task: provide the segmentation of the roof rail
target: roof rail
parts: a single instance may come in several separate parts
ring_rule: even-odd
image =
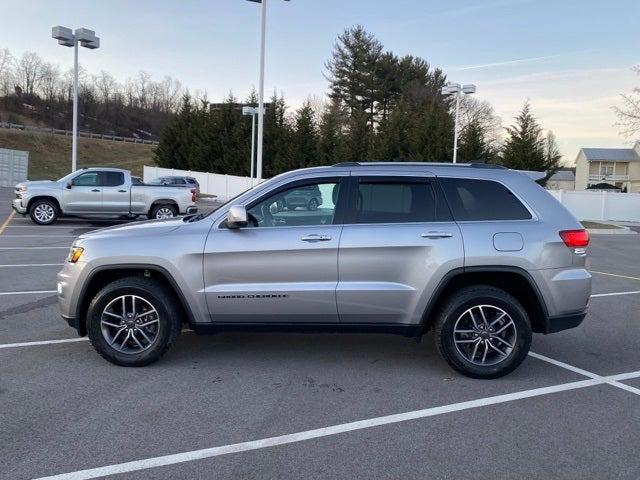
[[[402,165],[411,166],[420,166],[422,165],[440,167],[463,167],[470,168],[493,169],[507,169],[507,167],[501,165],[480,163],[476,162],[466,163],[457,163],[455,164],[447,162],[403,162],[344,162],[332,165],[332,167],[347,167],[370,166],[392,166],[397,167]]]

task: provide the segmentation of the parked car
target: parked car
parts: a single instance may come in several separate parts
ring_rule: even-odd
[[[283,196],[283,206],[288,209],[293,210],[297,207],[305,208],[308,210],[317,210],[320,205],[322,205],[322,197],[318,185],[310,185],[295,189]]]
[[[89,168],[76,171],[56,181],[28,181],[17,184],[15,188],[15,198],[12,203],[13,209],[20,214],[29,215],[33,222],[42,225],[49,225],[61,216],[82,216],[86,217],[125,216],[133,217],[146,214],[149,218],[169,218],[184,214],[197,212],[195,189],[169,189],[162,187],[145,185],[134,181],[129,171],[111,168]]]
[[[158,360],[174,342],[185,324],[199,334],[236,330],[265,330],[393,333],[418,338],[431,329],[440,355],[457,371],[474,378],[495,378],[511,372],[525,359],[532,340],[532,332],[549,334],[578,326],[585,316],[591,291],[591,277],[585,268],[588,233],[562,205],[524,173],[498,167],[477,165],[356,163],[287,172],[255,187],[209,214],[100,230],[79,236],[57,278],[58,300],[63,318],[82,335],[88,334],[97,352],[115,365],[142,366]],[[294,192],[308,189],[320,193],[323,209],[284,211],[273,208]]]
[[[156,185],[179,186],[192,188],[196,189],[198,196],[200,193],[200,187],[199,183],[195,178],[187,176],[163,176],[150,181],[149,184]]]

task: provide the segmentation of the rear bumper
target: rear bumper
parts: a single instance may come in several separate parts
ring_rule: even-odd
[[[187,206],[186,213],[189,214],[193,214],[197,213],[198,209],[198,207],[196,206],[189,206],[188,208]]]
[[[556,316],[546,318],[544,334],[555,333],[564,330],[574,328],[580,325],[583,321],[587,313],[586,309],[580,312]]]

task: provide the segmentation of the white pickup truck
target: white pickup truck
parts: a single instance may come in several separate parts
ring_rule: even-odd
[[[15,186],[15,197],[11,205],[18,214],[29,215],[35,224],[46,225],[51,224],[60,216],[104,217],[123,216],[134,218],[140,215],[146,215],[151,219],[171,218],[183,214],[197,213],[196,199],[197,195],[195,189],[141,184],[133,182],[130,171],[112,168],[88,168],[76,171],[56,181],[29,181],[20,183]]]

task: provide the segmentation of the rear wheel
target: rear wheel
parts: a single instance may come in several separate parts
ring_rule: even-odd
[[[151,279],[139,277],[127,277],[113,282],[101,289],[92,300],[87,313],[87,331],[92,344],[101,356],[112,363],[123,366],[145,366],[158,360],[168,349],[178,336],[182,324],[174,294],[161,284]]]
[[[318,201],[315,199],[311,199],[308,203],[307,208],[308,210],[313,211],[317,210],[318,206]]]
[[[497,378],[512,372],[525,358],[530,348],[532,337],[532,332],[527,313],[515,297],[498,288],[480,285],[465,288],[452,295],[441,309],[435,328],[436,344],[442,357],[457,371],[472,378]]]
[[[53,201],[46,199],[40,199],[33,202],[30,207],[29,212],[30,217],[33,222],[40,225],[48,225],[53,223],[59,215],[59,211],[57,206]]]
[[[155,205],[152,209],[149,215],[149,219],[164,219],[176,217],[178,214],[178,210],[175,205],[167,204],[162,204],[160,205]]]

